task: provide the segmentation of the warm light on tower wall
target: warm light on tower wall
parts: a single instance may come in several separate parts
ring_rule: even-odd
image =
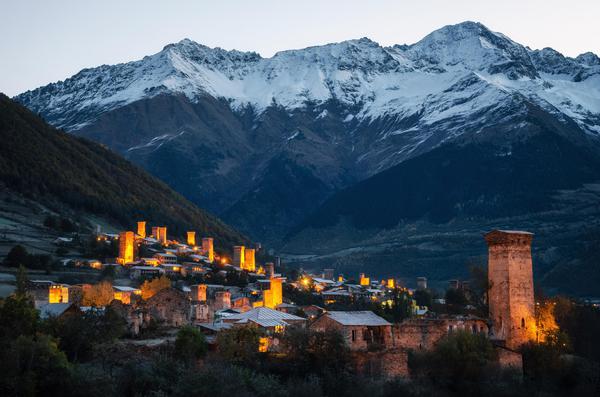
[[[273,276],[270,280],[270,286],[269,290],[265,290],[263,293],[263,306],[269,308],[274,309],[283,302],[282,297],[282,278],[274,278]]]
[[[138,221],[137,224],[137,233],[141,238],[145,238],[146,236],[146,222],[144,221]]]
[[[492,338],[503,340],[508,348],[516,349],[528,341],[535,338],[536,326],[531,250],[533,234],[525,232],[505,231],[495,230],[484,235],[489,248],[488,269],[488,277],[490,288],[488,294],[490,318],[492,322]]]
[[[246,248],[245,250],[244,257],[244,263],[242,268],[250,272],[254,272],[256,270],[255,259],[255,249],[250,248]]]
[[[234,246],[234,254],[233,259],[234,265],[242,269],[244,269],[245,257],[245,247],[243,246]]]
[[[188,231],[187,234],[187,244],[190,246],[195,246],[196,244],[195,231]]]
[[[124,231],[119,234],[119,253],[118,262],[122,264],[133,262],[134,258],[134,233],[131,231]]]
[[[359,284],[362,286],[370,286],[370,278],[365,276],[365,274],[361,272],[359,280]]]

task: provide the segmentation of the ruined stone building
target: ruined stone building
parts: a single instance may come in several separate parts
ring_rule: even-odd
[[[392,347],[393,340],[391,330],[392,324],[370,311],[329,311],[317,319],[309,328],[317,331],[336,330],[342,333],[348,345],[351,350],[366,350],[372,347],[383,348],[381,349]]]
[[[190,323],[190,313],[191,315],[190,301],[185,293],[173,288],[167,288],[160,291],[144,302],[143,306],[144,318],[144,324],[153,320],[164,326],[173,327],[179,327]]]
[[[535,309],[531,249],[533,234],[521,231],[511,231],[495,230],[486,234],[485,238],[489,248],[488,279],[490,286],[489,293],[489,316],[492,324],[491,339],[503,342],[505,346],[511,349],[516,349],[535,336]]]
[[[459,331],[464,331],[476,334],[480,333],[488,336],[488,325],[486,319],[470,316],[446,316],[438,318],[413,318],[407,319],[400,323],[396,324],[392,327],[392,332],[393,338],[391,342],[391,347],[418,350],[428,350],[434,347],[437,342],[448,334]]]

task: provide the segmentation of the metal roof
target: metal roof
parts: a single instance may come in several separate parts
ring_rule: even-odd
[[[50,317],[56,317],[61,315],[73,305],[73,303],[50,303],[39,306],[40,316],[43,320]]]
[[[388,321],[377,315],[371,311],[330,311],[325,314],[333,320],[343,325],[348,325],[352,326],[354,325],[361,326],[359,325],[368,326],[380,326],[391,325]]]
[[[285,320],[298,321],[305,321],[306,319],[298,316],[263,307],[258,307],[243,313],[230,316],[226,318],[226,322],[235,322],[239,324],[247,323],[249,320],[264,327],[271,327],[277,325],[288,325]]]

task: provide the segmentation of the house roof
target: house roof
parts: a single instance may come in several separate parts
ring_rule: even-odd
[[[253,322],[263,327],[272,327],[278,325],[290,325],[285,321],[306,321],[304,318],[283,312],[264,307],[258,307],[243,313],[238,314],[227,317],[226,322],[234,322],[240,324],[244,324],[249,322]]]
[[[140,289],[127,286],[113,286],[113,290],[114,289],[121,292],[131,292],[140,291],[138,290]]]
[[[43,305],[39,307],[40,315],[41,318],[44,319],[51,317],[57,317],[61,315],[69,309],[74,303],[49,303]]]
[[[356,326],[360,325],[367,326],[380,326],[391,325],[388,321],[377,315],[371,311],[330,311],[325,314],[333,320],[343,325]]]

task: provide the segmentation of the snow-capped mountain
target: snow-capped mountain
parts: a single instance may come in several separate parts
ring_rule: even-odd
[[[579,144],[596,144],[600,136],[600,59],[590,52],[571,59],[551,49],[531,50],[478,23],[467,22],[438,29],[415,44],[383,47],[367,38],[280,52],[267,59],[255,53],[210,48],[185,39],[139,61],[84,70],[66,80],[23,93],[15,98],[57,126],[102,142],[151,171],[192,200],[224,216],[226,220],[254,236],[274,240],[318,206],[331,193],[446,143],[491,139],[501,143],[501,153],[511,153],[511,142],[539,131],[530,115],[543,113],[558,133]],[[270,225],[265,227],[264,217],[268,217]]]
[[[507,94],[520,93],[548,107],[553,107],[580,122],[583,127],[599,133],[597,126],[586,122],[600,113],[600,59],[592,53],[583,54],[576,58],[568,58],[551,49],[531,50],[477,23],[467,22],[437,30],[415,44],[383,47],[366,38],[297,50],[279,52],[271,58],[262,58],[257,53],[212,49],[187,39],[168,45],[160,52],[139,61],[84,70],[69,79],[19,95],[18,99],[43,114],[56,125],[69,130],[77,130],[94,121],[99,114],[162,93],[184,93],[192,102],[205,95],[226,99],[236,109],[250,105],[259,113],[275,103],[288,109],[303,108],[307,102],[324,103],[332,99],[353,107],[357,111],[348,115],[361,120],[372,120],[385,115],[409,116],[421,112],[424,102],[442,96],[464,84],[465,79],[477,79],[492,88]],[[457,114],[466,109],[425,109],[424,125]]]

